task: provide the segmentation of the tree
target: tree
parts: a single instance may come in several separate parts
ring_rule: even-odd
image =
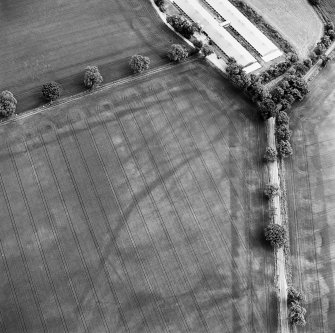
[[[205,57],[206,57],[211,54],[215,52],[214,51],[212,47],[210,45],[206,44],[201,48],[201,51],[204,56]]]
[[[285,125],[289,124],[289,117],[285,111],[280,111],[277,116],[276,118],[276,122],[278,125],[282,125],[285,124]]]
[[[143,71],[148,69],[150,64],[150,59],[147,57],[140,55],[133,55],[130,60],[129,63],[130,66],[134,73],[139,73]]]
[[[281,140],[278,144],[278,145],[277,149],[280,156],[284,158],[286,158],[293,154],[293,151],[291,145],[289,141]]]
[[[183,16],[177,15],[174,15],[167,17],[167,22],[178,32],[185,37],[185,38],[190,39],[196,30],[197,26],[189,21]]]
[[[267,184],[264,190],[264,194],[268,199],[272,199],[275,196],[279,195],[279,185],[277,184]]]
[[[292,325],[299,326],[304,326],[306,325],[306,321],[304,317],[306,313],[306,309],[296,302],[293,302],[290,307],[289,310],[289,320]]]
[[[291,287],[288,288],[287,301],[289,306],[295,302],[300,304],[300,303],[304,301],[304,297],[302,293],[301,292],[296,290],[295,288],[291,286]]]
[[[265,237],[267,241],[269,241],[272,246],[277,249],[285,245],[286,239],[286,231],[284,227],[278,224],[272,223],[265,228]]]
[[[97,66],[87,66],[85,69],[84,80],[84,84],[87,88],[92,89],[93,89],[99,85],[103,82],[103,79],[101,75]]]
[[[277,157],[277,152],[274,148],[268,147],[267,147],[264,154],[264,160],[269,162],[273,162],[276,161]]]
[[[320,0],[310,0],[310,2],[312,5],[316,5],[315,6],[320,4]]]
[[[14,96],[10,91],[6,90],[4,91],[2,91],[0,95],[0,115],[4,117],[8,117],[14,114],[16,110],[17,101]]]
[[[283,110],[281,111],[288,110],[291,108],[291,104],[289,102],[286,98],[282,99],[280,102],[281,108],[279,109]]]
[[[155,0],[155,4],[159,7],[166,5],[165,4],[165,0]]]
[[[292,105],[295,101],[295,100],[294,96],[290,93],[289,93],[285,95],[285,98],[290,105]]]
[[[168,57],[171,61],[178,62],[179,62],[186,59],[188,56],[188,52],[185,47],[179,44],[173,44],[168,52]]]
[[[277,106],[276,105],[271,98],[266,98],[265,100],[257,103],[258,109],[260,113],[264,120],[265,120],[276,115]]]
[[[253,79],[251,75],[250,74],[250,79],[251,83],[246,87],[246,90],[245,90],[250,99],[254,102],[259,102],[263,101],[267,98],[269,97],[269,93],[267,89],[264,87],[260,81],[253,81]]]
[[[52,82],[47,83],[42,86],[42,94],[45,99],[49,102],[52,102],[56,100],[60,97],[61,91],[61,86],[56,82],[52,81]]]
[[[292,131],[289,130],[289,128],[288,124],[280,124],[280,125],[276,127],[276,136],[278,141],[286,140],[286,141],[290,140],[292,132]]]
[[[305,66],[309,69],[312,67],[312,60],[309,58],[308,58],[303,61],[303,62]]]
[[[286,59],[288,61],[292,63],[294,63],[298,61],[299,59],[297,55],[298,54],[296,54],[292,52],[291,52],[287,54]]]
[[[327,33],[329,37],[331,40],[332,41],[334,41],[335,37],[335,31],[332,29],[331,29],[327,31]]]
[[[200,52],[204,44],[203,45],[203,41],[196,39],[194,39],[193,44],[195,47],[198,53],[199,52]]]
[[[271,93],[272,98],[276,103],[280,102],[281,99],[284,95],[284,90],[280,87],[278,86],[272,90]]]

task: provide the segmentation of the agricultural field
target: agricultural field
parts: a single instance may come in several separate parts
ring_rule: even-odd
[[[243,0],[261,14],[273,27],[279,31],[286,40],[294,46],[300,58],[306,58],[320,39],[323,33],[323,25],[321,21],[311,5],[308,2],[308,0],[287,0],[283,1],[271,0]]]
[[[274,252],[263,243],[262,231],[267,222],[267,203],[259,190],[264,186],[262,157],[265,140],[265,131],[252,106],[239,95],[219,73],[200,60],[173,67],[168,71],[154,74],[149,81],[143,79],[87,96],[79,100],[54,107],[29,117],[23,117],[0,127],[0,212],[1,216],[0,233],[1,332],[189,332],[277,332],[277,303],[274,290]]]
[[[83,90],[83,70],[88,65],[98,65],[106,82],[111,81],[130,74],[128,63],[129,59],[133,54],[139,53],[151,57],[151,67],[155,67],[167,62],[165,54],[170,44],[181,40],[161,20],[153,8],[149,0],[75,0],[71,1],[57,0],[33,0],[28,2],[23,0],[15,1],[0,1],[0,91],[5,89],[10,90],[16,95],[19,102],[17,112],[21,112],[38,106],[44,103],[41,99],[41,85],[49,81],[55,80],[61,83],[64,89],[63,95],[71,95]]]
[[[311,94],[294,110],[292,123],[294,156],[287,164],[287,184],[289,211],[289,219],[294,280],[297,284],[307,295],[307,327],[300,332],[335,332],[335,223],[335,116],[334,112],[335,92],[334,86],[328,83],[335,81],[335,64],[331,63],[327,69],[310,85]]]

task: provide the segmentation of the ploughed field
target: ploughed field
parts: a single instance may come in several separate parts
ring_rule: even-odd
[[[293,273],[294,279],[307,295],[307,325],[303,332],[335,332],[335,226],[334,222],[335,216],[335,117],[334,109],[335,89],[330,83],[335,81],[335,64],[331,63],[328,67],[310,86],[311,93],[294,111],[292,124],[293,134],[292,142],[295,156],[287,163],[287,183],[291,245],[291,250],[293,258]]]
[[[314,10],[307,0],[286,0],[282,1],[272,0],[242,0],[251,6],[270,24],[278,31],[282,34],[285,39],[294,47],[301,58],[306,58],[320,39],[323,33],[323,24]]]
[[[275,332],[277,328],[276,300],[273,288],[274,262],[272,250],[264,245],[262,231],[267,222],[267,203],[260,194],[263,183],[263,166],[261,162],[265,139],[263,124],[254,117],[255,111],[217,72],[203,62],[193,62],[180,65],[152,77],[91,95],[65,105],[57,106],[35,115],[21,118],[0,127],[0,234],[1,332],[85,332]]]
[[[48,81],[55,80],[63,84],[64,91],[63,95],[70,95],[84,90],[82,81],[84,69],[87,65],[98,65],[106,82],[111,81],[130,74],[128,63],[129,59],[133,54],[139,53],[151,57],[151,67],[155,67],[167,62],[166,51],[171,43],[181,41],[162,21],[153,8],[149,0],[75,0],[71,1],[57,0],[35,0],[29,1],[0,1],[0,91],[6,89],[11,90],[18,99],[18,113],[45,103],[41,99],[41,86]]]

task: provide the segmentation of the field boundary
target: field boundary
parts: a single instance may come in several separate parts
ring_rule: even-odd
[[[115,87],[135,81],[140,80],[155,74],[166,71],[173,67],[181,65],[187,63],[191,63],[200,59],[196,56],[191,56],[182,62],[178,63],[170,63],[145,72],[140,74],[136,74],[110,82],[106,84],[99,86],[93,91],[84,91],[74,95],[58,100],[50,105],[50,103],[23,113],[13,115],[11,118],[0,121],[0,126],[3,126],[9,123],[15,122],[17,121],[59,106],[70,103],[74,101],[85,97],[89,95],[93,95],[100,92],[107,90],[113,87]]]

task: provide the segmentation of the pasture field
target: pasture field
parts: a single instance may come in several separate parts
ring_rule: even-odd
[[[280,32],[285,39],[294,47],[301,58],[306,58],[315,45],[320,39],[323,33],[323,24],[316,13],[308,2],[308,0],[286,0],[282,1],[272,0],[243,0],[249,5],[253,7],[260,14],[276,29]]]
[[[88,65],[98,65],[106,82],[111,81],[130,74],[128,63],[129,59],[133,54],[140,53],[151,57],[151,67],[159,66],[167,62],[166,51],[171,43],[182,42],[161,20],[153,8],[149,0],[75,0],[71,1],[59,0],[35,0],[29,1],[0,1],[0,91],[6,89],[11,90],[16,96],[18,100],[18,113],[38,106],[45,102],[41,98],[41,86],[48,81],[55,80],[63,84],[64,91],[63,95],[72,95],[83,90],[83,70]]]
[[[204,62],[197,61],[173,67],[170,71],[153,75],[150,80],[142,80],[97,93],[67,104],[51,108],[41,113],[0,126],[0,234],[1,332],[176,332],[277,332],[276,297],[273,289],[274,269],[273,251],[263,243],[262,231],[267,222],[266,209],[267,203],[259,192],[264,184],[262,158],[265,139],[264,124],[254,117],[256,111],[218,73]]]
[[[327,332],[335,332],[335,226],[334,222],[335,216],[335,118],[334,110],[335,90],[329,83],[335,80],[335,64],[333,63],[310,85],[311,94],[294,110],[292,124],[293,136],[292,140],[294,155],[287,164],[287,174],[290,234],[291,238],[291,253],[293,257],[293,265],[294,281],[303,289],[307,296],[307,327],[300,332],[322,333]]]

